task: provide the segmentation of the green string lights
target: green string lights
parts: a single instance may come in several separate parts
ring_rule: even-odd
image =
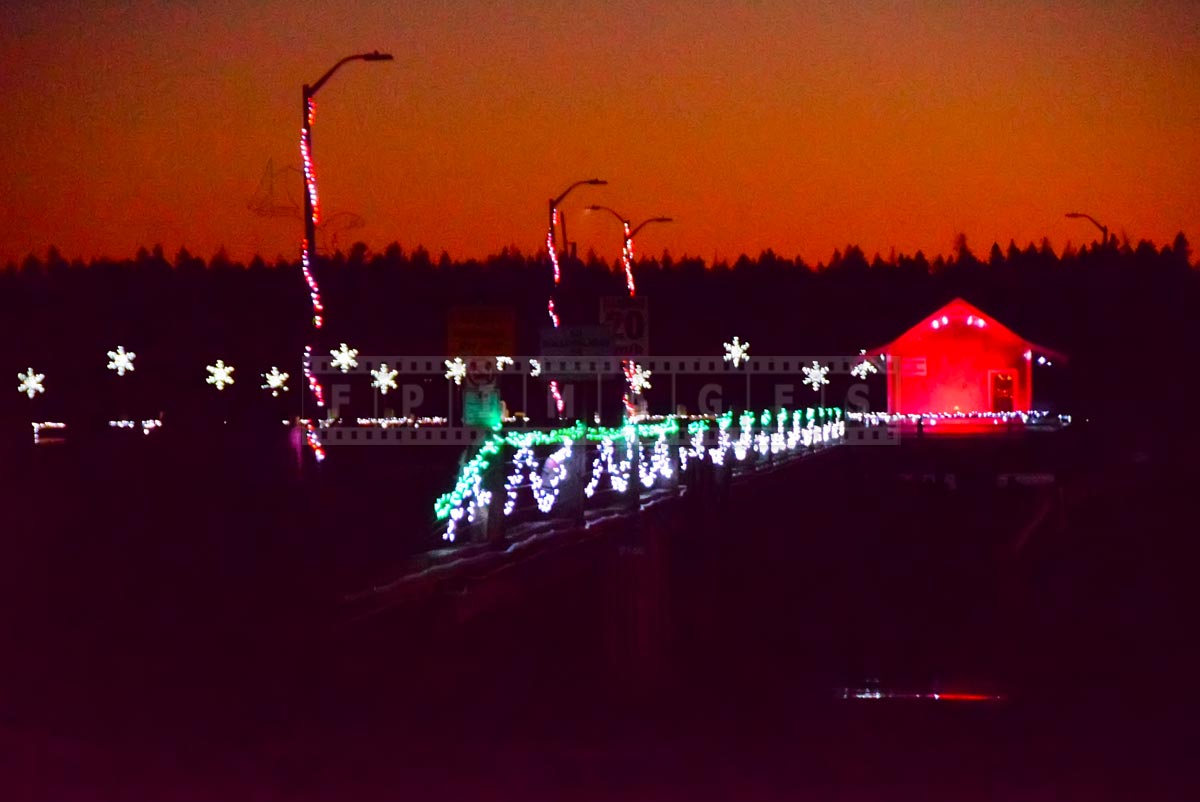
[[[504,489],[508,497],[504,506],[504,515],[513,513],[520,488],[530,486],[540,511],[547,514],[553,507],[577,443],[595,443],[595,458],[589,462],[590,476],[585,477],[588,498],[594,493],[603,474],[608,474],[612,488],[621,493],[628,491],[634,448],[638,449],[638,476],[631,478],[649,489],[660,479],[670,479],[675,471],[671,457],[671,440],[679,435],[685,421],[687,438],[675,447],[681,470],[692,460],[708,459],[721,466],[730,450],[738,461],[744,461],[753,450],[761,455],[792,452],[839,440],[846,431],[841,408],[809,408],[790,412],[784,409],[759,413],[743,412],[737,417],[736,438],[733,434],[734,411],[701,418],[673,416],[615,427],[589,426],[581,422],[550,430],[498,431],[482,443],[460,471],[453,490],[440,496],[434,504],[435,519],[447,522],[444,540],[453,541],[461,521],[474,522],[478,511],[490,505],[493,493],[484,486],[485,476],[503,451],[512,451],[512,470]],[[538,446],[557,449],[540,464],[533,452]],[[716,445],[706,447],[705,440],[711,432]],[[542,468],[550,473],[550,479],[542,478]]]

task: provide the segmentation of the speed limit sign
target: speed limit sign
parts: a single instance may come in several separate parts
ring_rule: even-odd
[[[609,327],[613,334],[614,344],[614,356],[646,356],[649,352],[649,331],[648,298],[631,298],[624,296],[612,296],[600,298],[600,321]]]

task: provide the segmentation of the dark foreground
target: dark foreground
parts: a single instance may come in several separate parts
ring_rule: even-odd
[[[656,587],[602,578],[599,572],[543,578],[519,599],[457,628],[426,627],[401,613],[349,624],[333,602],[372,564],[401,559],[385,520],[375,537],[325,514],[314,517],[286,481],[217,480],[208,461],[173,463],[175,496],[139,507],[139,488],[164,488],[161,478],[95,475],[95,482],[128,488],[124,496],[55,497],[58,474],[5,485],[42,490],[4,499],[9,516],[0,551],[0,797],[13,800],[408,799],[418,794],[450,799],[1188,799],[1194,704],[1187,689],[1196,653],[1189,595],[1196,554],[1188,474],[1175,472],[1171,449],[1109,446],[1063,437],[1028,458],[1051,461],[1079,492],[1075,505],[1019,538],[1044,498],[1037,489],[985,489],[988,471],[1013,457],[1008,449],[977,443],[843,449],[825,461],[763,480],[751,504],[697,517],[689,538],[675,538]],[[999,700],[842,699],[846,689],[996,696]],[[620,630],[649,616],[651,638],[634,650]],[[898,478],[955,473],[957,490]],[[597,563],[613,557],[597,545]]]

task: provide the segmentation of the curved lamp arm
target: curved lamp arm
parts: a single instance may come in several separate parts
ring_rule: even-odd
[[[631,238],[637,234],[642,228],[651,223],[666,223],[673,222],[673,218],[667,217],[654,217],[656,218],[651,218],[644,221],[634,228],[632,230],[630,234]]]
[[[615,217],[623,224],[628,224],[629,220],[612,208],[607,206],[599,205],[594,205],[587,206],[586,211],[606,211],[610,213]]]
[[[607,185],[608,181],[597,178],[578,181],[572,184],[566,189],[556,198],[551,201],[551,207],[558,207],[568,194],[577,187],[583,185]]]
[[[370,53],[352,55],[341,59],[335,64],[311,86],[306,85],[304,88],[304,93],[306,97],[312,97],[331,76],[344,64],[350,61],[356,60],[373,61],[389,61],[393,60],[392,54],[381,53],[377,50]]]

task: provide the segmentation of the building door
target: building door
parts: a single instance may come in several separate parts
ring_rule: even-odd
[[[1014,377],[1012,373],[1004,372],[992,372],[991,377],[991,399],[993,412],[1014,412]]]

